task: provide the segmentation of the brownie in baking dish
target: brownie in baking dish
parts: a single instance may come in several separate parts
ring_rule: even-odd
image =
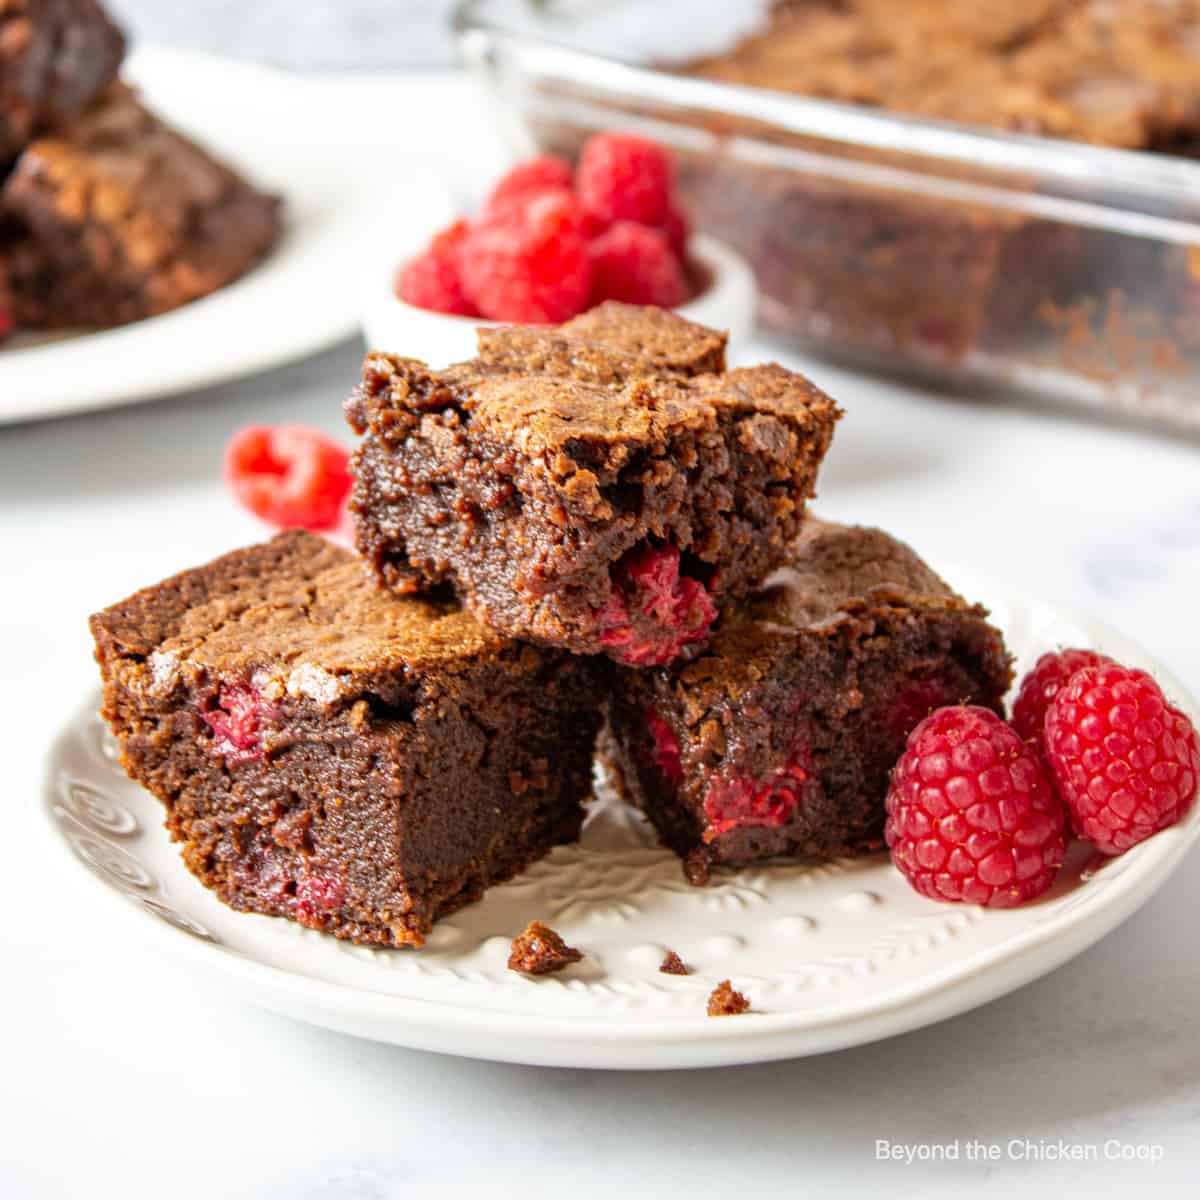
[[[280,231],[279,199],[258,190],[149,112],[129,89],[115,83],[87,113],[63,128],[34,141],[24,150],[0,193],[0,207],[24,232],[8,254],[16,324],[28,328],[110,326],[160,314],[203,296],[241,276],[269,250]]]
[[[729,117],[714,120],[715,150],[681,150],[679,188],[697,225],[732,243],[753,263],[760,287],[763,324],[810,347],[891,368],[899,364],[943,374],[977,351],[1011,357],[1030,350],[1028,330],[1040,308],[1071,303],[1113,286],[1112,233],[1090,243],[1087,231],[993,207],[836,176],[825,178],[789,155],[814,149],[812,142]],[[977,126],[1127,149],[1195,156],[1200,127],[1200,7],[1194,0],[1024,0],[990,5],[960,0],[915,0],[900,7],[889,0],[776,0],[765,27],[723,53],[674,68],[713,81],[800,94]],[[769,145],[748,162],[736,156],[739,133]],[[1103,255],[1106,263],[1097,275],[1088,258]],[[1128,272],[1133,289],[1146,270]],[[1032,186],[1015,176],[1016,189]]]
[[[776,855],[830,857],[881,847],[887,777],[912,729],[933,708],[962,701],[1000,710],[1011,679],[1009,655],[983,609],[959,598],[911,549],[879,530],[826,524],[810,517],[789,566],[779,569],[753,597],[727,610],[706,654],[687,664],[648,670],[617,669],[605,751],[621,789],[646,812],[664,843],[681,856],[692,882],[704,882],[712,864],[743,864]]]
[[[289,532],[148,588],[90,619],[104,685],[103,714],[119,739],[126,771],[165,803],[168,828],[191,872],[235,909],[289,918],[354,942],[419,947],[436,918],[478,898],[487,886],[510,877],[560,843],[577,838],[591,784],[591,761],[600,701],[593,662],[499,638],[450,602],[396,597],[377,587],[356,556],[304,532]]]
[[[96,0],[0,0],[0,172],[36,133],[80,114],[114,78],[125,53],[125,39]]]
[[[788,555],[840,410],[809,381],[774,364],[726,371],[723,336],[664,311],[607,303],[559,327],[498,328],[480,331],[478,359],[439,371],[397,355],[371,354],[345,411],[355,431],[365,436],[351,466],[357,476],[352,501],[359,547],[385,583],[401,592],[450,583],[477,618],[506,635],[637,665],[665,663],[700,646],[725,599],[748,592]]]

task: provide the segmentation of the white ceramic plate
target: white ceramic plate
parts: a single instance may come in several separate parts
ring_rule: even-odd
[[[452,213],[451,200],[437,176],[389,147],[328,85],[261,67],[185,52],[144,49],[133,56],[124,72],[154,110],[235,166],[256,183],[285,197],[284,232],[272,254],[241,280],[179,310],[117,329],[36,340],[24,339],[0,348],[0,423],[115,405],[213,384],[260,371],[319,350],[353,334],[358,326],[362,268],[397,225],[435,227]]]
[[[668,1068],[744,1063],[810,1054],[883,1038],[966,1011],[1044,974],[1095,942],[1138,908],[1166,879],[1200,832],[1200,806],[1186,821],[1098,868],[1083,845],[1076,845],[1054,890],[1042,901],[1014,911],[993,911],[929,902],[912,891],[884,856],[806,865],[780,864],[744,870],[702,890],[684,883],[677,858],[656,846],[642,818],[602,795],[579,846],[560,849],[522,876],[440,923],[423,951],[358,948],[283,920],[233,913],[191,878],[162,830],[159,804],[123,776],[92,697],[69,723],[50,754],[44,801],[56,842],[73,853],[74,874],[114,900],[112,916],[143,932],[264,1007],[340,1031],[409,1046],[496,1060],[581,1067]],[[1175,678],[1125,639],[1090,620],[1070,616],[1052,605],[1010,600],[954,571],[948,576],[988,602],[1024,669],[1043,650],[1066,644],[1100,646],[1125,661],[1153,670],[1170,696],[1200,722],[1200,712]],[[558,975],[532,980],[505,969],[510,940],[532,918],[547,920],[588,957]],[[719,1020],[705,1017],[706,994],[725,977],[749,996],[754,1013]],[[689,977],[664,976],[656,970],[667,947],[695,968]]]
[[[417,356],[437,368],[474,357],[476,350],[476,330],[481,326],[495,326],[496,322],[428,311],[403,302],[395,293],[394,284],[397,268],[419,252],[438,228],[421,229],[407,225],[388,243],[394,251],[370,263],[363,282],[362,325],[370,348]],[[710,283],[703,293],[677,310],[682,316],[697,323],[729,332],[729,354],[734,356],[753,332],[757,303],[757,292],[753,274],[745,260],[726,244],[701,233],[690,240],[690,254],[707,273]]]

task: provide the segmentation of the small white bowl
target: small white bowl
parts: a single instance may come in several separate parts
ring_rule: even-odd
[[[436,368],[473,358],[476,352],[476,329],[502,324],[477,318],[438,313],[408,305],[394,293],[394,280],[400,267],[417,249],[389,258],[365,281],[362,324],[369,349],[387,351],[418,358]],[[697,297],[675,310],[682,316],[705,326],[728,331],[730,350],[736,350],[753,333],[757,296],[753,274],[744,259],[725,244],[700,233],[690,239],[690,256],[708,285]]]

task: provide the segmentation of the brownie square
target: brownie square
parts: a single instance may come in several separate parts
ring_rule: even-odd
[[[400,593],[450,583],[478,619],[504,634],[585,654],[603,653],[631,665],[661,664],[695,651],[706,637],[721,602],[746,593],[787,556],[840,412],[834,402],[806,379],[775,364],[726,371],[723,336],[661,310],[608,303],[560,326],[481,330],[478,359],[439,371],[397,355],[371,354],[345,411],[353,428],[365,437],[352,463],[357,477],[352,502],[359,547],[384,582]]]
[[[109,327],[162,313],[212,292],[242,275],[272,247],[279,230],[279,200],[258,190],[150,113],[126,87],[115,83],[87,113],[60,130],[36,140],[25,149],[0,194],[0,209],[23,231],[8,251],[10,286],[16,324],[27,327]]]
[[[125,53],[124,35],[112,23],[97,0],[0,0],[0,175],[7,160],[14,158],[35,133],[81,113],[115,76]]]
[[[292,531],[146,589],[90,619],[104,685],[103,714],[120,740],[124,768],[166,805],[166,824],[189,869],[233,908],[284,917],[356,942],[418,947],[436,918],[478,898],[486,887],[514,875],[556,845],[577,838],[591,784],[591,762],[600,700],[593,662],[502,639],[450,602],[398,597],[379,589],[356,557],[309,534]]]
[[[831,525],[810,518],[790,565],[775,572],[752,598],[727,610],[707,652],[691,663],[647,670],[617,669],[606,750],[624,792],[650,817],[664,843],[684,858],[689,879],[703,883],[712,864],[744,864],[777,855],[827,857],[880,847],[888,776],[914,726],[934,708],[962,701],[1000,710],[1011,679],[1010,661],[1000,634],[986,620],[986,611],[961,599],[906,546],[879,530]]]

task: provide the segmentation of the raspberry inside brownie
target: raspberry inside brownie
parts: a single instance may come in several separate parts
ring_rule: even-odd
[[[486,886],[511,876],[555,845],[577,837],[591,783],[591,757],[600,700],[593,662],[513,642],[486,630],[454,604],[393,596],[378,588],[355,556],[306,533],[290,532],[147,589],[91,618],[104,684],[104,715],[121,741],[125,769],[165,803],[169,828],[190,870],[234,908],[280,916],[362,943],[419,946],[435,918],[479,897]]]
[[[611,708],[608,754],[626,793],[647,812],[664,842],[683,857],[690,877],[703,882],[711,864],[740,864],[776,855],[838,855],[881,846],[887,778],[911,730],[934,708],[963,701],[999,710],[1011,676],[1005,645],[983,610],[962,600],[906,546],[878,530],[830,525],[810,517],[789,565],[776,571],[754,596],[727,609],[707,651],[693,661],[655,669],[618,669]]]
[[[585,654],[604,653],[631,666],[664,664],[699,649],[726,598],[745,594],[783,560],[798,531],[839,411],[834,403],[807,380],[774,364],[726,371],[723,336],[662,310],[607,303],[557,328],[521,327],[482,330],[478,359],[439,371],[395,355],[371,354],[346,412],[363,441],[352,465],[357,478],[352,501],[359,547],[386,584],[404,593],[449,582],[479,620],[508,635]]]

